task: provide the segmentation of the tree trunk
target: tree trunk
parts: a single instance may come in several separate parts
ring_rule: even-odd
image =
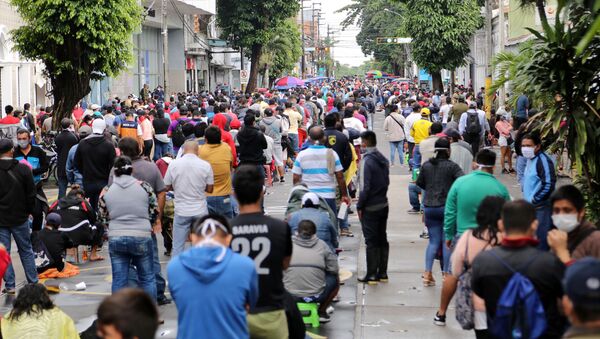
[[[454,92],[455,86],[455,70],[453,70],[451,71],[450,88],[450,95],[452,96]]]
[[[270,72],[268,64],[265,67],[265,69],[263,81],[263,87],[266,88],[270,88]]]
[[[248,84],[246,88],[246,93],[250,94],[250,93],[254,92],[257,86],[257,81],[259,69],[259,64],[262,53],[262,45],[254,44],[251,49],[251,67],[249,76],[249,80]]]
[[[52,88],[52,92],[54,100],[54,111],[52,124],[55,130],[60,130],[61,122],[62,118],[71,118],[72,112],[74,108],[79,102],[84,97],[91,91],[90,84],[90,77],[89,72],[84,72],[84,75],[68,72],[70,73],[63,73],[56,77],[51,77]]]
[[[548,22],[545,10],[545,0],[536,0],[536,6],[538,13],[538,14],[540,17],[540,22],[542,23],[542,27],[544,27],[548,25]]]
[[[433,91],[438,90],[441,92],[443,92],[443,85],[442,81],[441,72],[439,71],[435,71],[437,72],[431,72],[432,80],[432,89]]]

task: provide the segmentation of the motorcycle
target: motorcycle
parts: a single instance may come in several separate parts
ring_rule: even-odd
[[[54,141],[55,133],[50,132],[43,136],[42,141],[39,146],[45,151],[47,159],[49,164],[48,171],[41,175],[41,180],[46,183],[51,176],[57,183],[57,167],[58,155],[55,142]]]

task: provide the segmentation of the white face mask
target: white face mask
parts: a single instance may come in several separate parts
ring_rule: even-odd
[[[522,147],[521,150],[522,153],[525,158],[529,159],[533,159],[535,156],[535,148],[533,147]]]
[[[572,231],[579,225],[578,216],[577,214],[556,214],[552,215],[552,219],[553,223],[559,230],[564,231],[568,233]]]

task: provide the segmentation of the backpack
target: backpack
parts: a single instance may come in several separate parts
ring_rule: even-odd
[[[481,124],[479,118],[479,114],[476,112],[467,112],[466,131],[469,134],[480,134],[481,132]]]
[[[523,274],[513,268],[505,261],[497,255],[495,250],[488,251],[506,267],[514,273],[502,292],[498,301],[495,316],[491,323],[490,333],[499,338],[521,338],[533,339],[541,337],[546,330],[547,324],[544,309],[538,294],[530,279]],[[526,264],[521,271],[525,271],[536,258],[539,254],[531,258]]]
[[[177,124],[173,132],[172,137],[172,141],[174,146],[179,148],[180,147],[184,144],[185,140],[185,136],[183,132],[183,125],[188,122],[182,119],[179,119]]]
[[[466,245],[463,263],[463,268],[462,272],[458,278],[457,289],[455,301],[455,315],[456,319],[461,326],[463,330],[470,330],[474,328],[474,316],[473,293],[471,284],[472,276],[472,271],[471,266],[468,262],[468,254],[469,236],[466,239]]]

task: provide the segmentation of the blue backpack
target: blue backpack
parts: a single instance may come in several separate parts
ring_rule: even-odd
[[[498,301],[495,316],[491,323],[491,333],[498,338],[533,339],[541,337],[546,330],[547,324],[544,309],[538,294],[529,278],[513,268],[496,254],[494,249],[489,252],[506,267],[514,273],[504,289]],[[537,257],[537,254],[525,265],[521,271],[526,271],[529,266]]]

